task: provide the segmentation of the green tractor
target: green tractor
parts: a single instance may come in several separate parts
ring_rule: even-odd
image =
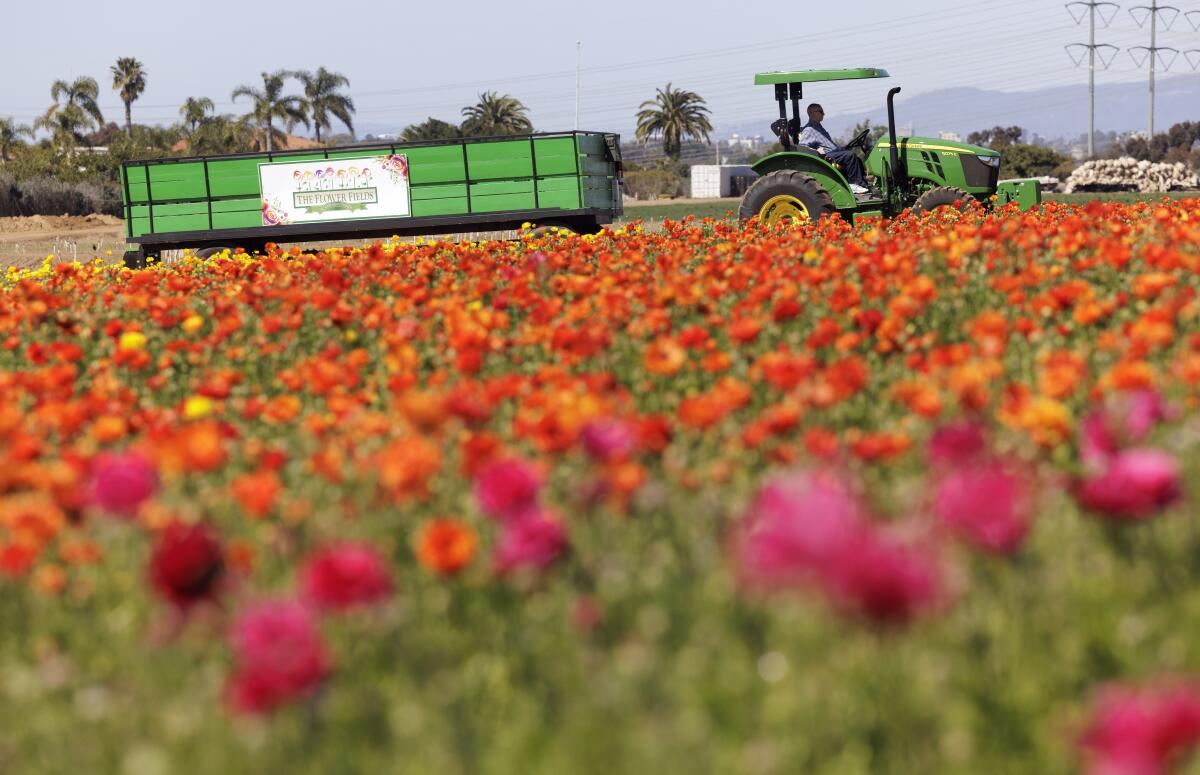
[[[739,212],[744,221],[756,216],[768,226],[787,221],[814,220],[837,212],[852,223],[857,216],[895,216],[908,207],[917,212],[964,204],[974,199],[986,206],[1017,201],[1022,209],[1030,209],[1042,201],[1037,180],[999,181],[1000,154],[994,150],[953,141],[919,137],[897,138],[893,97],[902,90],[896,86],[887,94],[888,134],[870,148],[870,129],[863,130],[843,148],[865,155],[865,170],[874,183],[856,195],[841,168],[823,155],[799,142],[804,123],[799,115],[804,83],[890,77],[886,70],[874,68],[759,73],[755,78],[755,85],[774,85],[780,116],[770,127],[786,150],[765,157],[752,166],[759,177],[745,193]],[[790,99],[792,117],[788,119],[787,104]]]

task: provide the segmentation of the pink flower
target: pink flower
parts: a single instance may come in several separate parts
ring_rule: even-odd
[[[487,516],[502,522],[517,519],[536,505],[541,485],[540,478],[531,463],[515,458],[506,458],[489,463],[478,472],[474,485],[474,493],[480,507]]]
[[[933,548],[919,543],[903,541],[893,534],[878,530],[860,536],[853,546],[848,546],[824,584],[834,604],[845,610],[883,624],[903,624],[943,600],[944,586],[939,558]]]
[[[1080,456],[1084,463],[1094,468],[1103,465],[1106,460],[1123,448],[1144,441],[1158,423],[1170,419],[1173,414],[1157,392],[1146,390],[1141,390],[1117,394],[1101,407],[1090,412],[1080,424]]]
[[[257,713],[270,711],[283,704],[312,692],[329,675],[331,663],[311,613],[305,606],[293,601],[265,601],[244,611],[234,623],[231,640],[236,666],[227,686],[227,695],[233,707],[239,711]]]
[[[1111,458],[1103,471],[1082,480],[1076,489],[1076,498],[1081,505],[1105,516],[1120,519],[1139,520],[1151,517],[1178,499],[1181,493],[1179,469],[1177,463],[1168,453],[1153,448],[1135,448],[1122,451]]]
[[[1089,762],[1086,771],[1089,775],[1162,775],[1200,742],[1200,692],[1195,685],[1182,684],[1145,688],[1126,686],[1112,686],[1101,691],[1094,702],[1091,722],[1080,741]]]
[[[933,433],[928,442],[927,451],[929,460],[932,464],[941,466],[960,465],[974,461],[986,451],[986,436],[981,425],[971,420],[941,426]]]
[[[857,495],[837,476],[823,471],[805,471],[775,480],[760,491],[744,520],[736,554],[744,579],[761,587],[798,586],[818,589],[841,611],[888,624],[907,621],[942,598],[943,585],[939,558],[930,547],[902,540],[894,533],[873,525]]]
[[[374,548],[366,544],[340,543],[321,548],[309,557],[300,571],[299,583],[302,599],[324,612],[341,611],[385,600],[392,593],[392,581],[385,561]]]
[[[154,466],[141,454],[134,452],[102,453],[93,459],[88,486],[88,500],[93,504],[117,516],[132,517],[140,505],[154,495],[158,488],[158,478]]]
[[[591,421],[581,431],[580,440],[586,453],[593,459],[600,462],[608,462],[626,458],[634,451],[636,444],[636,436],[633,429],[626,423],[620,420]]]
[[[857,497],[842,480],[832,473],[821,471],[802,471],[778,478],[761,489],[745,517],[739,551],[740,566],[744,577],[750,582],[768,586],[810,581],[837,564],[847,550],[867,529],[865,510]]]
[[[493,554],[493,563],[497,573],[502,575],[523,568],[537,570],[546,568],[566,552],[568,545],[565,530],[560,522],[536,510],[505,524]]]
[[[1001,464],[993,462],[955,469],[941,477],[936,486],[933,498],[933,510],[940,520],[980,548],[998,554],[1010,554],[1019,549],[1029,530],[1031,518],[1029,504],[1022,479]]]

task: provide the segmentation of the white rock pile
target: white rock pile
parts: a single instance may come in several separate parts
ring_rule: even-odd
[[[1153,193],[1200,188],[1200,179],[1182,163],[1169,164],[1140,161],[1130,157],[1115,159],[1092,160],[1075,169],[1066,182],[1064,191],[1069,194],[1078,191],[1135,191],[1143,193]]]

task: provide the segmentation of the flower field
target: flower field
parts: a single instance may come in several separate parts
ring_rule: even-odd
[[[1200,772],[1200,524],[1195,493],[1200,456],[1200,199],[1144,204],[1045,205],[1039,212],[945,213],[851,226],[837,219],[777,232],[704,219],[668,222],[662,234],[631,227],[590,237],[547,235],[486,244],[377,244],[353,249],[221,257],[143,270],[66,264],[0,278],[0,772],[227,773],[1080,773],[1111,775]]]

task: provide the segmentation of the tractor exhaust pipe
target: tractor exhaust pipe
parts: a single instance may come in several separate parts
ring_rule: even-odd
[[[902,177],[906,179],[906,175],[902,176],[899,164],[898,141],[894,105],[894,96],[901,91],[901,87],[895,87],[890,90],[887,96],[888,124],[890,143],[890,161],[892,182],[897,191],[900,186]]]

